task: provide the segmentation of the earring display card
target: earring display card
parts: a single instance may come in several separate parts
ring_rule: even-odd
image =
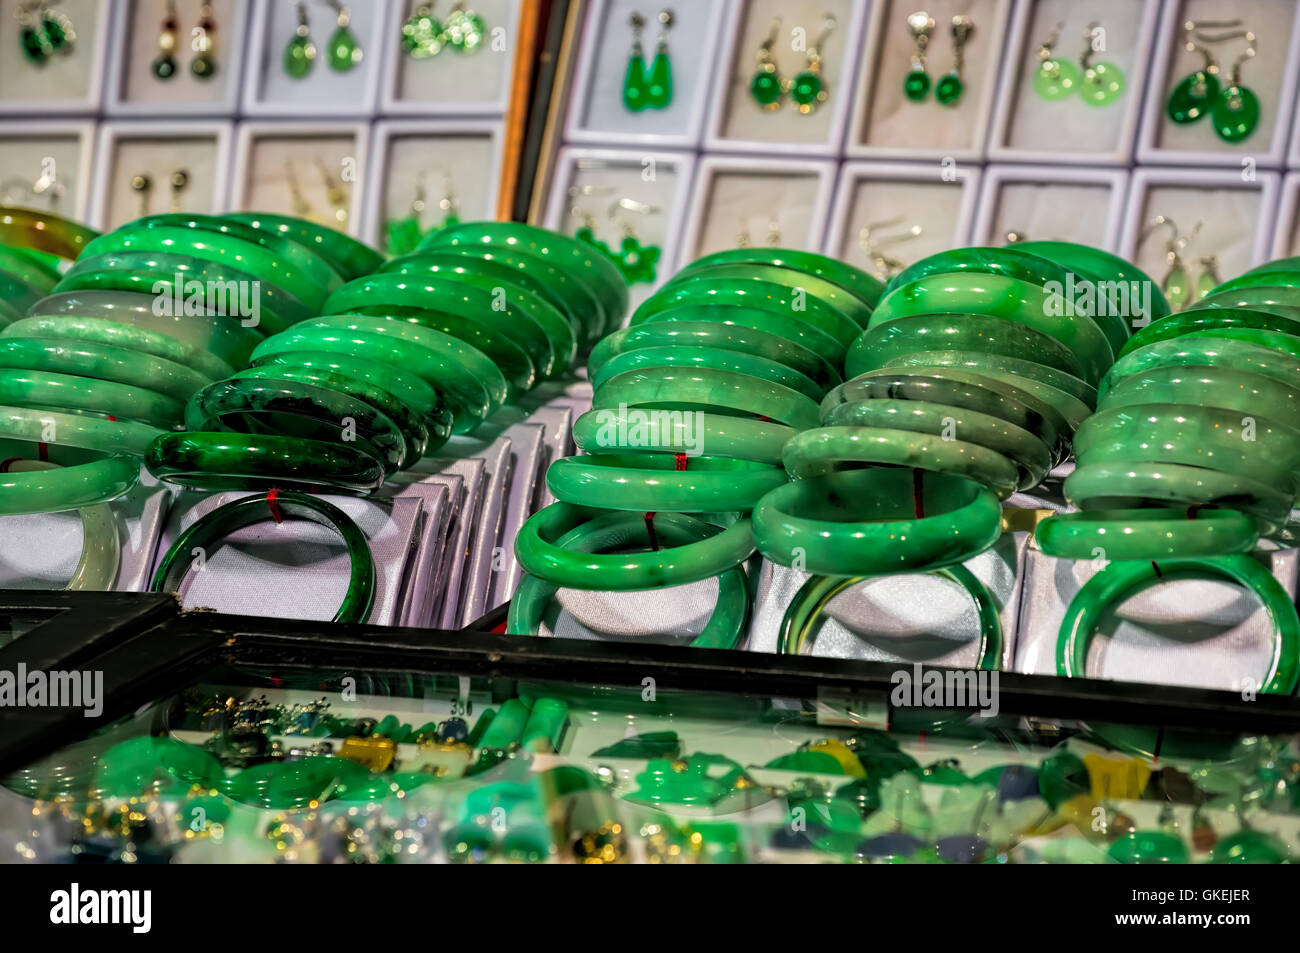
[[[1210,0],[1172,0],[1163,8],[1138,157],[1141,162],[1235,165],[1246,160],[1269,167],[1282,165],[1295,99],[1296,74],[1300,66],[1300,9],[1293,0],[1239,0],[1228,7]],[[1171,102],[1188,102],[1185,95],[1194,83],[1188,78],[1206,67],[1206,57],[1199,50],[1204,48],[1217,68],[1217,97],[1212,86],[1195,120],[1173,122],[1170,115]],[[1197,51],[1186,50],[1186,22],[1206,22],[1206,26],[1193,34]],[[1215,127],[1239,125],[1248,132],[1233,141],[1224,140]],[[1239,69],[1239,86],[1250,91],[1242,100],[1229,95],[1235,63]],[[1255,40],[1243,36],[1248,31]]]
[[[362,115],[373,111],[378,85],[380,31],[384,22],[388,0],[374,0],[349,6],[316,0],[258,0],[252,18],[253,43],[244,88],[244,111],[251,115]],[[291,47],[300,53],[309,46],[315,53],[310,57],[289,55]]]
[[[1018,0],[1013,17],[1007,67],[998,99],[989,154],[994,159],[1029,159],[1042,162],[1077,162],[1086,158],[1125,164],[1131,155],[1140,114],[1159,4],[1154,0],[1136,3],[1131,0]]]
[[[924,7],[934,22],[927,46],[926,65],[929,85],[924,97],[913,101],[905,91],[916,47],[908,18],[919,11],[914,3],[882,0],[874,4],[864,44],[863,69],[859,70],[857,106],[852,117],[847,152],[853,155],[887,155],[903,158],[942,157],[970,160],[981,158],[997,87],[998,70],[1002,60],[1010,0],[939,0]],[[945,105],[935,95],[941,80],[955,68],[953,30],[955,17],[964,17],[974,29],[963,48],[962,90],[959,98]]]
[[[298,216],[353,234],[358,233],[358,217],[354,211],[362,205],[360,198],[362,167],[366,144],[366,127],[307,127],[297,130],[282,122],[255,126],[241,126],[233,195],[239,208],[265,211]]]
[[[229,127],[209,123],[173,124],[112,123],[101,126],[96,193],[97,208],[93,218],[96,227],[110,230],[143,215],[175,211],[209,214],[225,210],[227,169],[230,135]]]
[[[968,168],[946,170],[938,166],[917,164],[849,163],[842,170],[833,213],[835,217],[824,252],[869,272],[884,280],[915,260],[964,244],[971,222],[981,173]]]
[[[641,143],[647,145],[694,145],[699,142],[709,95],[717,70],[716,51],[725,4],[722,0],[697,0],[693,2],[657,5],[637,0],[596,0],[591,4],[580,43],[578,73],[572,92],[566,138],[573,142]],[[671,93],[666,104],[631,108],[625,96],[633,54],[634,31],[630,21],[635,13],[645,22],[639,33],[646,74],[652,72],[663,27],[658,15],[665,11],[671,14],[671,24],[664,36],[668,66],[671,70]]]
[[[472,48],[433,43],[421,48],[439,50],[431,55],[412,56],[403,45],[403,25],[422,6],[431,7],[431,16],[442,25],[452,6],[426,3],[421,0],[392,0],[388,4],[383,38],[385,66],[383,109],[386,113],[435,112],[446,114],[500,114],[506,112],[521,12],[524,0],[477,0],[465,4],[466,11],[480,17],[483,28]]]
[[[680,264],[706,254],[746,244],[768,245],[813,251],[820,249],[827,219],[834,168],[834,162],[793,161],[708,157],[699,163],[691,213]]]
[[[108,31],[109,0],[65,0],[45,7],[53,21],[48,25],[41,16],[32,23],[35,5],[28,0],[0,0],[0,111],[11,113],[91,113],[98,108],[103,92],[102,76],[105,48]],[[28,24],[34,27],[36,41],[30,47],[23,42],[23,31]]]
[[[247,17],[251,0],[151,0],[114,4],[116,23],[107,94],[109,112],[124,114],[162,114],[233,113],[237,102],[247,33]],[[168,15],[174,15],[175,30],[167,30]]]
[[[737,23],[726,34],[733,38],[732,48],[723,56],[729,64],[714,111],[709,142],[710,148],[832,153],[839,149],[846,120],[865,5],[847,0],[749,0],[736,8]]]
[[[1017,240],[1050,240],[1075,242],[1109,250],[1116,248],[1123,216],[1128,174],[1125,170],[1073,169],[1050,167],[993,166],[986,170],[979,212],[972,235],[974,244],[1003,245],[1014,234]]]
[[[23,122],[0,125],[0,205],[34,208],[80,220],[85,219],[92,158],[93,125],[89,124],[51,124]]]

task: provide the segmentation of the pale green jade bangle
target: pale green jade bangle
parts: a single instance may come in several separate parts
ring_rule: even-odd
[[[1068,559],[1144,560],[1221,555],[1247,552],[1254,548],[1259,536],[1258,526],[1251,517],[1233,509],[1208,509],[1136,508],[1058,514],[1038,523],[1035,533],[1039,548],[1048,555]]]
[[[1185,365],[1156,368],[1128,375],[1109,389],[1099,403],[1098,411],[1128,404],[1162,403],[1206,405],[1252,415],[1261,410],[1278,421],[1300,420],[1300,391],[1274,379],[1227,367]]]
[[[164,429],[170,429],[178,425],[183,418],[184,404],[153,391],[113,382],[59,373],[13,369],[0,370],[0,405],[5,405],[87,413],[130,419]]]
[[[941,436],[885,428],[846,426],[822,426],[796,435],[783,450],[783,463],[788,473],[796,479],[823,476],[844,468],[845,464],[869,464],[911,468],[961,476],[992,489],[999,499],[1008,498],[1018,487],[1020,473],[1014,462],[996,451],[961,439],[945,439]]]
[[[112,589],[120,564],[120,544],[116,519],[108,504],[99,504],[78,509],[83,526],[83,542],[79,560],[70,580],[64,589],[68,591],[103,591]],[[0,473],[28,473],[60,469],[57,464],[34,460],[13,460],[0,463]]]
[[[700,407],[725,408],[767,418],[797,429],[815,427],[818,423],[818,405],[810,397],[782,385],[731,372],[706,369],[650,368],[625,372],[607,380],[595,393],[592,404],[599,408],[653,404],[696,405]],[[697,409],[683,405],[684,410]]]
[[[1046,293],[1042,288],[1017,279],[985,274],[947,274],[930,276],[893,289],[883,297],[870,322],[871,329],[897,318],[942,312],[976,314],[1003,318],[1028,325],[1053,337],[1078,357],[1083,366],[1085,380],[1094,385],[1114,360],[1114,352],[1107,338],[1090,317],[1066,315],[1062,296]]]
[[[716,526],[681,514],[655,514],[653,518],[655,538],[651,540],[645,518],[628,513],[605,513],[581,524],[557,540],[556,546],[568,553],[599,553],[607,549],[641,545],[652,548],[665,543],[673,548],[702,544],[716,537]],[[691,643],[692,647],[733,648],[742,640],[749,611],[749,593],[744,571],[738,564],[718,574],[719,590],[715,609],[701,632]],[[511,601],[507,630],[511,634],[538,635],[544,615],[560,586],[532,574],[525,576]]]
[[[1293,498],[1289,492],[1236,473],[1227,473],[1190,465],[1120,461],[1113,463],[1096,463],[1080,465],[1064,480],[1063,489],[1066,500],[1081,510],[1126,510],[1156,503],[1187,508],[1211,507],[1238,510],[1250,515],[1258,522],[1263,533],[1272,536],[1285,525],[1292,510]]]
[[[991,547],[1001,535],[1001,511],[996,495],[986,487],[952,474],[895,468],[876,468],[838,472],[821,477],[793,481],[768,493],[752,511],[755,543],[768,560],[816,574],[854,576],[933,569],[966,561]]]
[[[1094,408],[1098,398],[1098,390],[1080,378],[1048,366],[1000,354],[986,354],[952,350],[939,350],[906,355],[887,361],[883,368],[906,369],[912,367],[936,368],[949,367],[972,371],[993,371],[1039,381],[1071,395],[1090,408]]]
[[[1193,304],[1186,310],[1196,310],[1222,308],[1269,310],[1275,306],[1289,308],[1300,306],[1300,289],[1283,286],[1249,286],[1222,292],[1215,291]]]
[[[833,283],[855,295],[864,304],[873,309],[884,292],[885,285],[873,276],[838,259],[805,250],[771,247],[748,246],[719,251],[702,256],[681,269],[682,273],[713,264],[743,262],[780,266],[797,272],[816,276]]]
[[[1209,308],[1198,310],[1189,310],[1173,315],[1147,326],[1136,332],[1119,354],[1119,358],[1157,341],[1180,337],[1195,331],[1221,327],[1239,327],[1278,331],[1284,333],[1300,333],[1300,308],[1293,309],[1298,317],[1284,317],[1252,309],[1222,308]]]
[[[0,367],[56,372],[97,379],[150,390],[182,402],[208,383],[203,376],[180,364],[137,351],[105,344],[54,337],[25,337],[5,335],[0,337]]]
[[[79,509],[111,501],[128,492],[139,480],[140,464],[138,459],[123,455],[102,455],[52,446],[49,453],[58,469],[21,473],[0,471],[0,515],[23,515]],[[31,442],[0,439],[0,460],[29,458],[33,450]]]
[[[745,561],[754,552],[754,541],[749,518],[743,518],[698,542],[634,553],[589,554],[560,545],[560,540],[585,524],[596,521],[596,529],[626,520],[626,515],[561,502],[550,505],[529,518],[520,529],[515,544],[516,555],[525,571],[560,587],[602,591],[624,591],[666,588],[714,577]],[[650,519],[653,526],[693,528],[701,521],[682,514],[657,512]]]
[[[836,406],[823,416],[822,426],[898,430],[956,442],[959,436],[962,441],[998,453],[1017,467],[1016,489],[1023,490],[1039,484],[1052,467],[1051,445],[1032,432],[996,416],[955,406],[912,399],[895,400],[872,398]]]
[[[605,337],[592,349],[587,362],[589,375],[596,376],[608,362],[621,355],[641,349],[682,346],[717,349],[754,355],[783,365],[815,382],[822,392],[842,381],[819,356],[796,342],[768,332],[734,325],[702,321],[674,321],[663,323],[650,323],[623,329]]]
[[[345,281],[374,271],[384,262],[383,255],[344,233],[305,219],[271,213],[253,211],[227,213],[221,218],[248,224],[260,230],[278,233],[313,251],[327,261]]]
[[[710,456],[742,459],[780,467],[782,447],[797,431],[782,424],[730,415],[697,411],[659,412],[652,414],[625,406],[618,408],[603,408],[590,410],[574,422],[572,433],[575,444],[588,454],[615,451],[626,453],[702,453],[706,447]]]
[[[1225,366],[1268,377],[1293,387],[1300,387],[1300,360],[1266,347],[1248,342],[1225,339],[1203,338],[1192,339],[1180,338],[1154,343],[1122,357],[1102,381],[1101,392],[1105,392],[1118,381],[1129,375],[1160,367],[1185,366]]]
[[[674,454],[601,454],[573,456],[557,460],[547,469],[546,482],[551,492],[559,501],[608,509],[700,513],[740,512],[749,510],[766,492],[788,481],[785,473],[781,468],[745,460],[683,455],[686,469],[679,469]]]
[[[112,420],[102,417],[10,406],[0,406],[0,437],[24,441],[76,448],[110,454],[126,454],[139,457],[144,455],[150,443],[165,431],[148,425],[127,420]]]
[[[1156,320],[1170,313],[1170,307],[1160,287],[1150,276],[1130,262],[1116,255],[1091,246],[1076,243],[1044,240],[1020,242],[1016,243],[1016,249],[1051,260],[1081,276],[1096,280],[1109,280],[1122,282],[1131,286],[1140,285],[1146,289],[1151,299],[1151,319]]]
[[[1295,268],[1279,267],[1279,262],[1273,262],[1226,281],[1212,289],[1211,294],[1223,294],[1243,288],[1264,286],[1273,287],[1286,287],[1295,288],[1300,287],[1300,269]]]
[[[832,282],[812,274],[781,266],[757,263],[731,263],[715,262],[692,267],[678,273],[673,280],[692,278],[727,279],[731,278],[768,281],[801,291],[833,307],[856,325],[860,331],[865,328],[873,309],[854,295]]]
[[[1183,341],[1207,337],[1240,340],[1271,348],[1300,360],[1300,335],[1249,328],[1225,328],[1221,327],[1192,332],[1179,339]]]
[[[674,368],[682,370],[707,369],[748,376],[780,385],[803,394],[815,402],[821,399],[824,389],[806,376],[783,365],[765,358],[711,348],[678,345],[640,349],[622,354],[604,364],[599,371],[591,372],[591,384],[598,389],[609,379],[628,371],[656,368]]]
[[[731,304],[684,304],[649,314],[632,327],[638,328],[655,324],[682,322],[693,326],[699,323],[711,323],[716,327],[732,326],[764,332],[791,342],[813,353],[820,359],[823,375],[837,382],[842,379],[838,369],[843,366],[845,351],[837,342],[814,328],[782,313]],[[814,379],[819,379],[818,375],[809,374]]]
[[[1008,388],[1016,398],[1045,416],[1052,415],[1062,433],[1068,435],[1078,428],[1093,413],[1086,404],[1063,391],[1033,379],[987,369],[977,371],[949,368],[940,373],[953,380]]]
[[[1155,582],[1183,578],[1223,578],[1249,589],[1261,600],[1274,626],[1275,638],[1271,660],[1260,691],[1269,694],[1294,694],[1300,667],[1300,620],[1286,590],[1267,569],[1250,557],[1241,554],[1217,558],[1173,559],[1154,564],[1150,561],[1112,562],[1081,588],[1072,601],[1061,626],[1056,649],[1057,673],[1068,678],[1085,675],[1088,650],[1097,626],[1108,610]]]
[[[846,577],[815,575],[805,581],[786,611],[778,636],[778,652],[782,654],[803,654],[805,648],[811,648],[820,627],[817,622],[831,601],[843,592],[873,577]],[[977,651],[977,668],[987,670],[1000,669],[1003,646],[1002,630],[996,602],[985,586],[965,566],[959,565],[933,570],[929,574],[951,581],[962,587],[973,598],[981,631]]]

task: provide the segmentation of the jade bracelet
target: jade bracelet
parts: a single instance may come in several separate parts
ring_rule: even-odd
[[[374,271],[385,261],[381,254],[346,234],[305,219],[263,212],[232,212],[221,217],[233,221],[246,223],[260,230],[281,234],[316,252],[346,281]]]
[[[382,485],[386,472],[378,459],[354,445],[266,434],[188,432],[166,434],[155,439],[145,456],[145,466],[156,478],[191,489],[212,490],[239,489],[299,489],[309,492],[339,492],[355,495],[369,495]]]
[[[75,448],[109,454],[125,454],[142,458],[153,440],[164,432],[160,429],[137,422],[83,414],[72,414],[31,408],[0,405],[0,437],[33,443]]]
[[[872,307],[833,282],[812,274],[777,265],[751,262],[743,263],[714,262],[706,264],[697,263],[674,278],[674,283],[685,277],[716,280],[733,278],[772,282],[799,291],[828,305],[853,322],[859,332],[866,327],[872,312]]]
[[[332,622],[360,623],[368,619],[373,602],[376,582],[375,567],[368,543],[362,531],[341,509],[326,501],[305,493],[283,491],[274,495],[245,497],[219,506],[198,519],[176,538],[160,563],[150,588],[152,592],[178,592],[185,575],[190,571],[196,550],[203,552],[214,552],[224,539],[240,529],[274,518],[279,523],[284,516],[311,521],[335,530],[346,544],[351,564],[349,586],[343,601]]]
[[[22,208],[0,207],[0,243],[21,248],[45,252],[67,260],[75,260],[98,234],[94,230],[55,215]]]
[[[138,351],[91,341],[53,337],[23,336],[8,334],[0,336],[0,368],[55,372],[117,383],[158,393],[183,403],[208,382],[202,375],[181,364]]]
[[[556,499],[566,502],[618,510],[705,513],[748,511],[765,493],[787,482],[786,472],[778,467],[734,458],[681,455],[679,460],[667,454],[601,454],[569,457],[553,462],[546,474],[547,486]]]
[[[1254,548],[1259,534],[1254,519],[1236,510],[1200,509],[1142,508],[1138,509],[1092,510],[1082,513],[1059,514],[1039,523],[1035,530],[1038,547],[1048,555],[1073,559],[1092,559],[1101,554],[1106,560],[1157,559],[1208,556],[1247,552]]]
[[[169,429],[179,424],[183,416],[184,405],[180,402],[156,392],[133,386],[62,373],[17,369],[2,369],[0,373],[0,405],[4,405],[86,413],[115,418],[119,417],[137,421],[164,429]]]
[[[56,469],[19,472],[9,470],[0,474],[0,515],[24,515],[86,508],[111,501],[128,492],[138,482],[140,470],[139,459],[121,454],[104,455],[67,447],[50,445],[49,452],[50,461],[58,465]],[[30,459],[33,449],[31,441],[0,439],[0,461]]]
[[[1154,343],[1122,357],[1102,381],[1101,388],[1103,392],[1128,375],[1156,368],[1179,366],[1226,366],[1271,378],[1293,387],[1300,386],[1300,359],[1251,342],[1227,339],[1185,337]]]
[[[803,250],[769,247],[749,246],[711,253],[697,259],[682,269],[682,273],[689,273],[699,268],[722,263],[749,263],[779,266],[798,273],[812,275],[833,283],[855,295],[867,307],[874,308],[884,292],[884,284],[869,274],[834,258]]]
[[[1196,331],[1222,327],[1236,327],[1278,331],[1285,333],[1300,333],[1300,309],[1295,309],[1297,317],[1293,318],[1245,308],[1208,308],[1200,310],[1189,310],[1173,315],[1140,329],[1118,353],[1117,359],[1157,341],[1180,337]]]
[[[647,347],[624,353],[606,362],[596,371],[589,371],[593,387],[598,389],[609,379],[625,372],[655,368],[679,369],[684,370],[706,369],[750,377],[760,381],[766,381],[800,393],[814,401],[821,399],[825,389],[806,376],[778,362],[762,357],[714,348],[679,346]]]
[[[71,578],[64,589],[70,591],[102,591],[112,589],[120,566],[120,544],[117,522],[110,507],[104,503],[80,508],[78,512],[83,525],[83,539],[81,553]],[[35,460],[0,460],[0,481],[5,473],[33,473],[58,469],[58,464]]]
[[[667,453],[700,454],[706,446],[711,457],[726,457],[780,466],[783,446],[796,432],[793,428],[771,421],[762,421],[734,415],[703,412],[662,413],[652,416],[624,405],[617,408],[595,409],[584,414],[574,422],[572,433],[574,443],[588,454],[616,451],[623,453]]]
[[[818,406],[811,397],[780,384],[754,378],[744,374],[707,368],[688,368],[654,367],[645,369],[627,371],[607,380],[594,392],[593,405],[598,408],[626,406],[668,404],[708,406],[727,409],[769,419],[796,429],[817,426]]]

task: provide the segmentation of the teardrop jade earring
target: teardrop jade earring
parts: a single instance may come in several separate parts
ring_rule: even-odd
[[[317,53],[316,48],[311,40],[308,16],[305,3],[299,2],[297,6],[298,25],[293,36],[284,51],[282,63],[285,74],[294,79],[303,79],[311,72]]]
[[[1218,77],[1219,66],[1212,54],[1200,41],[1197,31],[1199,26],[1223,27],[1240,26],[1240,20],[1216,21],[1200,24],[1188,19],[1183,25],[1185,37],[1184,48],[1187,53],[1199,53],[1204,59],[1203,67],[1184,77],[1173,89],[1166,104],[1166,114],[1172,122],[1180,124],[1192,123],[1207,115],[1219,95],[1220,85]]]
[[[215,55],[215,42],[216,26],[211,3],[204,2],[200,5],[198,19],[191,46],[195,55],[190,64],[191,73],[196,79],[205,80],[213,78],[217,72],[217,63]]]
[[[1166,216],[1160,215],[1152,219],[1146,232],[1142,237],[1142,242],[1159,228],[1168,227],[1170,231],[1170,237],[1166,243],[1166,258],[1167,270],[1160,286],[1174,312],[1180,310],[1188,304],[1191,296],[1190,282],[1188,272],[1180,254],[1181,251],[1199,230],[1203,223],[1199,221],[1189,235],[1179,237],[1176,224]]]
[[[801,114],[808,115],[814,113],[821,103],[825,102],[829,94],[822,78],[822,48],[837,24],[833,15],[827,14],[824,23],[823,31],[808,51],[808,63],[805,70],[796,75],[791,83],[790,94],[795,107]]]
[[[646,104],[649,108],[662,109],[670,104],[673,93],[673,83],[671,63],[668,53],[667,36],[674,19],[672,11],[666,9],[659,12],[657,18],[660,25],[660,32],[656,46],[656,54],[650,69],[647,89]]]
[[[954,64],[952,70],[939,79],[935,87],[935,96],[937,101],[944,105],[956,105],[964,91],[964,82],[962,76],[964,61],[964,47],[974,33],[973,24],[969,16],[953,16],[951,24],[951,33],[954,49]]]
[[[915,45],[910,68],[903,85],[905,97],[914,102],[923,101],[929,92],[931,81],[926,68],[926,54],[929,40],[936,22],[926,11],[919,11],[908,15],[907,25]]]
[[[781,77],[772,54],[780,29],[781,20],[777,17],[773,21],[768,35],[760,46],[757,56],[758,68],[750,82],[750,92],[752,97],[761,108],[768,111],[779,110],[786,88],[785,82]]]
[[[1260,111],[1257,97],[1249,88],[1241,85],[1239,81],[1240,67],[1245,61],[1254,57],[1256,53],[1256,37],[1248,31],[1243,35],[1248,44],[1247,48],[1233,63],[1227,77],[1227,87],[1223,89],[1212,107],[1212,121],[1216,132],[1225,142],[1239,142],[1251,135],[1258,123]]]
[[[330,67],[337,72],[347,72],[359,64],[363,57],[363,51],[350,27],[350,9],[335,0],[331,0],[330,4],[336,12],[337,22],[336,28],[329,38],[328,44],[327,61]]]
[[[1054,57],[1053,52],[1059,40],[1059,34],[1064,24],[1058,23],[1048,38],[1038,49],[1039,64],[1033,78],[1032,84],[1037,95],[1049,101],[1058,101],[1066,98],[1073,93],[1079,82],[1080,77],[1077,69],[1071,61]]]
[[[633,36],[632,48],[624,78],[623,91],[623,100],[626,107],[634,112],[643,110],[647,106],[648,92],[648,82],[647,69],[641,37],[645,22],[641,14],[634,11],[629,18],[629,23]]]
[[[1104,31],[1095,20],[1084,32],[1086,46],[1079,60],[1082,73],[1080,92],[1085,103],[1096,106],[1104,106],[1113,102],[1123,93],[1125,77],[1121,69],[1112,62],[1091,63],[1094,53],[1105,51]]]
[[[159,54],[151,64],[151,70],[158,80],[169,80],[176,72],[176,65],[175,53],[177,40],[178,24],[174,0],[168,0],[165,9],[164,17],[158,39]]]
[[[1216,255],[1210,255],[1202,256],[1199,260],[1202,270],[1196,281],[1195,288],[1195,300],[1199,301],[1213,291],[1222,281],[1217,271],[1218,263]]]

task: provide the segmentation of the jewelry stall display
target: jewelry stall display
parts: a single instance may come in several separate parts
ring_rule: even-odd
[[[1243,27],[1240,19],[1207,22],[1187,20],[1183,25],[1185,51],[1203,56],[1203,66],[1180,80],[1170,93],[1166,105],[1166,114],[1171,123],[1190,124],[1209,116],[1216,134],[1225,142],[1234,143],[1249,138],[1260,120],[1260,104],[1254,92],[1240,82],[1241,67],[1257,54],[1256,35]],[[1232,61],[1224,80],[1220,81],[1220,64],[1211,47],[1220,47],[1233,41],[1243,47]],[[1207,30],[1228,32],[1206,33]]]
[[[646,109],[665,109],[672,101],[672,69],[668,49],[667,36],[673,22],[673,11],[665,9],[659,12],[657,19],[660,26],[660,34],[657,42],[655,56],[651,65],[647,66],[641,40],[641,35],[645,25],[645,18],[638,12],[634,12],[628,20],[634,37],[623,87],[623,101],[629,110],[636,112]]]
[[[935,19],[923,10],[907,16],[907,26],[915,47],[910,68],[904,80],[904,91],[907,98],[914,102],[923,101],[929,94],[932,83],[927,67],[930,45],[936,25]],[[965,82],[963,78],[964,48],[976,31],[970,16],[954,15],[949,24],[953,59],[953,67],[933,84],[935,100],[946,106],[956,105],[965,91]]]

